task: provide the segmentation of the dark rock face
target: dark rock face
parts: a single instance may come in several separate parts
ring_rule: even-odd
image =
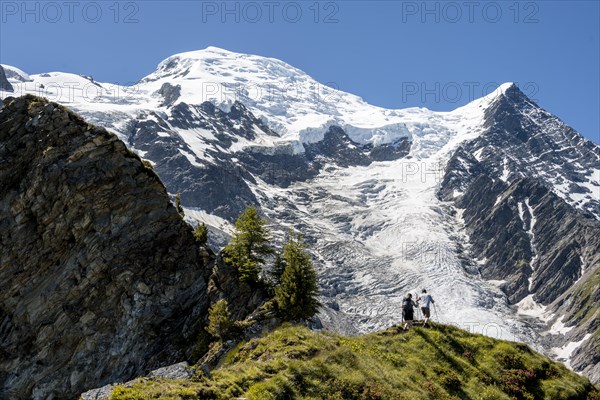
[[[578,348],[572,356],[571,363],[572,368],[590,379],[591,382],[597,385],[600,383],[600,338],[591,336],[591,338],[587,340]],[[596,323],[594,327],[589,328],[594,332],[598,332],[599,330],[597,321],[600,320],[600,316],[595,313],[595,319]]]
[[[600,268],[589,269],[579,281],[556,301],[552,305],[553,311],[559,315],[564,315],[563,322],[568,326],[578,326],[567,334],[569,340],[580,341],[588,335],[592,334],[574,353],[571,358],[571,365],[573,369],[582,373],[595,383],[600,385]]]
[[[600,201],[591,193],[580,211],[552,192],[553,185],[584,181],[584,173],[600,166],[600,150],[557,119],[542,110],[518,90],[517,86],[513,86],[486,111],[485,133],[476,139],[461,146],[449,161],[444,178],[439,189],[439,196],[445,200],[454,200],[459,208],[463,208],[466,225],[479,258],[487,260],[481,272],[485,278],[508,280],[505,289],[511,302],[517,302],[530,293],[535,293],[536,300],[544,304],[549,304],[560,296],[581,276],[583,265],[598,266],[600,262],[600,223],[594,216]],[[566,156],[578,161],[572,166],[564,162]]]
[[[173,105],[180,96],[181,90],[181,86],[177,85],[173,86],[168,83],[164,83],[161,87],[158,92],[159,94],[163,96],[164,100],[161,106],[165,106],[169,107]]]
[[[361,145],[352,141],[343,129],[337,126],[330,126],[321,141],[303,145],[305,151],[301,153],[294,152],[292,146],[280,145],[274,148],[251,145],[239,150],[234,147],[241,141],[256,141],[258,131],[267,136],[277,137],[276,133],[257,118],[241,103],[235,102],[227,113],[208,102],[198,105],[176,104],[170,108],[170,116],[154,113],[140,116],[129,125],[128,145],[145,153],[143,157],[155,163],[154,168],[171,193],[180,193],[183,206],[196,206],[201,203],[205,211],[232,221],[249,205],[255,205],[259,202],[247,182],[255,183],[257,177],[271,185],[286,187],[295,182],[308,180],[317,176],[326,164],[344,167],[369,164],[375,161],[394,160],[408,155],[411,144],[406,138],[392,144],[374,147]],[[198,154],[181,138],[182,130],[202,141],[203,153]],[[163,87],[160,92],[166,98],[177,91],[176,86]]]
[[[594,169],[600,168],[600,147],[583,137],[556,117],[542,109],[525,96],[514,84],[502,97],[486,110],[484,125],[486,132],[476,139],[461,146],[448,164],[445,181],[440,190],[443,198],[451,198],[453,190],[463,191],[478,176],[483,173],[494,179],[513,181],[521,177],[534,178],[547,187],[567,185],[570,193],[577,193],[585,195],[579,208],[600,220],[600,186],[589,188],[580,184],[588,179]]]
[[[258,152],[245,151],[235,155],[239,161],[237,165],[255,176],[259,177],[267,183],[281,187],[286,187],[295,182],[308,180],[317,176],[321,168],[321,164],[317,162],[312,162],[306,158],[304,154],[294,154],[290,153],[274,154],[265,154]]]
[[[441,199],[455,202],[456,206],[464,210],[463,215],[472,246],[472,254],[484,262],[480,272],[484,278],[505,281],[503,288],[512,304],[531,294],[536,302],[545,305],[568,326],[576,326],[569,333],[552,342],[552,347],[560,347],[569,342],[581,341],[587,332],[595,334],[578,349],[573,359],[573,367],[597,382],[600,378],[598,342],[600,319],[597,303],[600,265],[600,188],[584,184],[593,170],[600,168],[600,148],[582,137],[555,117],[541,109],[513,86],[486,111],[485,133],[460,147],[449,161],[438,194]],[[557,186],[570,188],[566,198],[559,197],[554,191]],[[572,198],[581,198],[575,206]]]
[[[385,144],[374,147],[370,146],[370,158],[374,161],[391,161],[399,159],[408,155],[411,147],[411,142],[407,138],[403,138],[393,143]]]
[[[197,325],[208,305],[207,280],[210,273],[209,259],[200,257],[191,229],[178,215],[158,177],[114,135],[85,123],[82,119],[60,106],[32,96],[7,100],[0,114],[0,282],[0,398],[21,399],[73,398],[87,389],[130,378],[185,358],[183,343],[195,339]]]
[[[257,119],[242,105],[237,103],[232,106],[229,113],[223,112],[210,103],[193,106],[184,103],[180,103],[171,108],[171,117],[154,113],[140,116],[129,125],[129,145],[146,153],[144,157],[154,162],[154,169],[165,183],[171,193],[180,193],[183,206],[196,206],[200,203],[205,210],[233,221],[249,205],[258,202],[245,180],[253,181],[252,176],[225,151],[240,140],[254,138],[253,128],[261,129],[269,135],[275,135]],[[197,130],[209,130],[215,138],[206,140],[204,154],[196,154],[174,129],[188,131],[190,135],[195,135]]]
[[[0,64],[0,91],[11,92],[15,91],[14,90],[14,89],[8,80],[4,69]],[[0,104],[1,106],[1,102],[0,100]]]
[[[463,216],[475,250],[485,262],[481,270],[484,279],[505,280],[504,290],[512,304],[533,293],[535,300],[543,304],[550,304],[571,287],[581,277],[586,265],[600,265],[600,222],[583,217],[547,188],[532,180],[525,179],[516,181],[509,186],[500,181],[492,181],[487,175],[480,175],[455,204],[464,210]]]
[[[213,270],[209,280],[208,289],[210,303],[213,304],[222,299],[227,300],[232,320],[243,320],[263,304],[268,297],[266,290],[261,286],[248,284],[240,281],[238,272],[234,267],[225,263],[221,255],[219,255],[214,264]]]
[[[360,165],[364,166],[368,165],[372,162],[366,153],[356,143],[352,142],[346,133],[339,126],[331,126],[324,136],[323,140],[316,143],[304,144],[306,156],[309,160],[328,159],[335,160],[334,162],[341,167],[347,167],[353,165]]]
[[[386,161],[398,159],[407,155],[410,149],[410,142],[405,139],[393,144],[374,147],[361,145],[352,141],[343,129],[334,125],[326,131],[322,140],[318,142],[303,144],[304,153],[294,153],[289,149],[281,148],[271,154],[266,154],[257,150],[244,151],[235,154],[235,158],[239,161],[238,165],[253,175],[259,177],[267,183],[281,187],[287,187],[295,182],[306,181],[316,177],[327,164],[333,165],[343,168],[351,166],[366,166],[375,161]]]

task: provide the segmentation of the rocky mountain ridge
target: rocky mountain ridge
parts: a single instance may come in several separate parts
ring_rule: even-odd
[[[556,352],[560,351],[565,339],[556,341],[556,336],[565,335],[568,341],[582,343],[588,351],[579,351],[577,361],[596,382],[600,379],[600,366],[597,361],[600,336],[600,315],[597,309],[590,309],[585,302],[600,295],[598,288],[594,289],[600,263],[600,223],[599,218],[600,186],[586,184],[586,175],[594,174],[600,166],[600,148],[585,140],[555,117],[541,110],[514,87],[488,114],[486,124],[489,128],[486,133],[460,147],[449,162],[439,192],[443,199],[455,202],[465,221],[473,254],[477,254],[480,273],[487,279],[500,282],[511,303],[518,305],[520,313],[535,317],[549,333]],[[542,124],[532,124],[532,115],[541,115]],[[591,285],[586,295],[572,295]],[[579,198],[582,193],[592,194],[588,199]],[[562,332],[552,330],[562,324]],[[587,309],[585,321],[580,312]]]

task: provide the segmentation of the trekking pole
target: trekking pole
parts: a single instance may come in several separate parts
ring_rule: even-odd
[[[437,322],[440,322],[438,315],[437,310],[435,303],[433,303],[433,306]]]

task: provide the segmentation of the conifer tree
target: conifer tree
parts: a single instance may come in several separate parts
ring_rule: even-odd
[[[241,281],[252,282],[258,282],[259,273],[265,262],[264,256],[272,254],[272,250],[269,243],[270,238],[270,234],[265,226],[267,222],[259,216],[255,207],[250,206],[243,212],[237,220],[235,226],[235,232],[231,241],[224,249],[225,255],[225,261],[231,264],[239,270]]]
[[[285,245],[283,255],[285,265],[283,273],[281,277],[281,284],[275,288],[275,299],[282,317],[288,320],[303,319],[307,319],[313,316],[317,312],[320,305],[317,298],[318,292],[317,276],[310,257],[307,253],[301,235],[290,231],[287,243]]]
[[[206,224],[204,223],[200,223],[195,227],[194,232],[194,236],[198,243],[202,246],[206,245],[208,238],[208,228]]]
[[[233,324],[231,320],[231,315],[229,310],[227,301],[225,299],[221,299],[212,305],[209,310],[209,324],[206,329],[211,335],[220,339],[226,338],[232,328]]]

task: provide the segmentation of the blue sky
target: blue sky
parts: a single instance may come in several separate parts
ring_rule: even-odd
[[[600,143],[600,24],[600,1],[320,1],[123,1],[25,2],[0,0],[0,63],[14,65],[30,73],[62,71],[92,75],[96,80],[125,84],[134,82],[153,70],[161,60],[175,53],[215,46],[230,50],[279,58],[307,72],[321,82],[361,96],[370,103],[390,108],[421,106],[436,110],[450,110],[491,91],[497,83],[516,81],[525,93],[596,143]]]

